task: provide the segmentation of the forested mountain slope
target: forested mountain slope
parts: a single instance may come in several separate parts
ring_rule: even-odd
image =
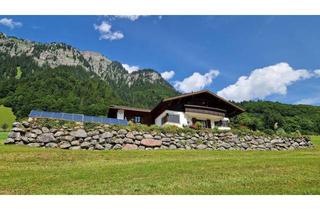
[[[320,106],[302,105],[282,104],[282,103],[266,101],[249,101],[247,102],[243,102],[238,104],[246,110],[246,112],[233,119],[233,123],[237,126],[245,126],[253,130],[267,131],[268,132],[276,130],[280,128],[287,132],[292,132],[299,131],[305,134],[320,133]]]
[[[61,43],[53,43],[45,44],[12,37],[8,37],[0,32],[0,103],[12,107],[15,114],[19,117],[25,117],[31,109],[41,109],[51,111],[60,111],[82,113],[100,115],[105,115],[110,104],[116,104],[126,105],[149,108],[154,106],[163,98],[178,95],[177,91],[167,82],[163,79],[159,73],[151,69],[144,69],[130,73],[124,69],[121,63],[111,60],[100,54],[95,52],[81,51],[68,45]]]

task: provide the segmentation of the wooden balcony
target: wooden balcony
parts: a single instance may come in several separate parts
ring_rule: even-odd
[[[190,105],[186,104],[184,105],[185,109],[185,112],[188,113],[196,113],[204,115],[210,115],[222,117],[222,118],[225,117],[226,110],[224,110],[216,108],[203,106],[195,105]]]

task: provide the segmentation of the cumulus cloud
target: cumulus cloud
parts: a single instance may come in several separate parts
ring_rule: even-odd
[[[104,34],[103,33],[100,37],[100,39],[108,40],[112,40],[110,41],[115,40],[119,40],[123,38],[124,36],[122,32],[118,31],[114,32],[112,32]]]
[[[177,90],[182,92],[185,93],[196,91],[198,91],[211,84],[214,78],[215,78],[219,75],[219,71],[217,70],[211,70],[207,73],[203,74],[203,75],[197,72],[195,72],[190,76],[186,78],[181,81],[176,81],[174,82],[174,86]]]
[[[110,15],[105,16],[106,21],[104,21],[99,25],[94,24],[94,28],[100,32],[100,39],[109,40],[119,40],[123,38],[124,38],[124,34],[120,31],[113,31],[111,30],[112,26],[111,22],[112,22],[119,19],[125,19],[133,22],[138,20],[141,16],[141,15]],[[160,20],[163,17],[159,16],[158,16]]]
[[[169,80],[175,75],[175,72],[171,70],[172,71],[166,71],[162,73],[161,72],[161,76],[164,78],[162,79]]]
[[[118,18],[127,19],[131,21],[135,21],[139,19],[140,15],[117,15],[113,17]]]
[[[318,70],[314,70],[314,74],[318,77],[320,77],[320,69],[316,69]]]
[[[141,68],[138,66],[131,66],[127,64],[122,64],[123,68],[126,68],[124,69],[128,71],[128,73],[131,73],[135,71],[137,71]]]
[[[22,25],[22,23],[20,22],[16,22],[12,19],[7,18],[3,18],[1,19],[0,20],[0,25],[3,25],[10,28],[11,29],[13,29],[17,27],[21,27]]]
[[[287,93],[287,87],[293,84],[294,82],[312,77],[314,75],[308,71],[304,69],[300,69],[296,70],[291,67],[288,63],[280,63],[273,65],[258,69],[253,70],[249,76],[241,76],[236,83],[232,84],[218,92],[218,95],[237,102],[246,100],[263,99],[268,96],[273,94],[277,94],[284,95]]]
[[[106,33],[110,32],[112,26],[108,23],[104,21],[99,25],[94,24],[95,31],[96,30],[97,30],[101,33]]]
[[[123,33],[119,31],[115,31],[115,32],[111,30],[112,26],[112,25],[105,21],[104,21],[99,25],[94,24],[94,29],[98,31],[99,31],[100,35],[100,39],[109,40],[119,40],[123,38],[125,38],[124,37]]]

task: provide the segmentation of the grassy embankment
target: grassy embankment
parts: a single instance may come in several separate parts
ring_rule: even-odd
[[[0,144],[0,194],[320,194],[320,137],[313,136],[313,143],[318,144],[316,148],[292,151],[167,151],[70,151],[58,149],[29,148],[25,146],[7,145]],[[0,139],[4,139],[8,133],[0,133]]]
[[[5,107],[2,105],[0,105],[0,131],[1,131],[4,129],[2,128],[5,123],[7,125],[7,130],[11,129],[12,125],[12,124],[15,120],[16,118],[11,109],[12,108]]]

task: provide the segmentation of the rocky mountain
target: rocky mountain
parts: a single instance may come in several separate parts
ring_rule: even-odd
[[[115,95],[122,99],[124,104],[141,107],[152,107],[163,98],[173,96],[178,94],[174,88],[169,83],[163,79],[159,73],[151,69],[143,69],[135,72],[129,73],[124,68],[120,62],[112,61],[100,53],[87,51],[81,51],[69,45],[62,43],[41,43],[13,37],[10,37],[0,32],[0,54],[13,62],[12,64],[5,64],[15,68],[19,68],[23,77],[27,74],[34,73],[34,69],[40,70],[49,68],[54,69],[63,66],[73,68],[80,68],[92,75],[94,75],[106,82]],[[27,59],[33,70],[30,72],[30,66],[22,68],[20,62]],[[10,74],[8,70],[3,69],[2,72],[6,74]],[[5,65],[0,63],[0,68]]]
[[[169,85],[163,79],[159,73],[151,69],[138,71],[131,74],[124,69],[121,64],[117,62],[113,62],[101,54],[96,52],[85,51],[81,51],[69,45],[62,43],[53,43],[45,44],[12,37],[8,37],[4,34],[0,32],[0,52],[9,54],[11,57],[24,55],[32,57],[40,67],[47,64],[50,68],[55,68],[59,66],[80,66],[87,70],[95,73],[108,82],[113,83],[113,82],[118,83],[124,80],[128,87],[135,85],[135,83],[144,82],[153,84],[159,82],[165,85]]]

